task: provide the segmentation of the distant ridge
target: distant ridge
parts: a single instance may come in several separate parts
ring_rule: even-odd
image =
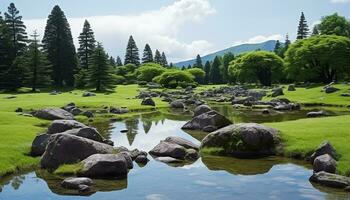
[[[258,49],[268,51],[273,51],[276,43],[275,39],[261,43],[253,44],[243,44],[231,47],[205,56],[202,56],[202,60],[203,64],[204,65],[206,61],[213,61],[216,55],[217,56],[222,56],[225,54],[230,52],[234,54],[234,55],[238,55],[246,52],[258,50]],[[186,68],[189,64],[192,65],[195,63],[195,59],[191,59],[193,60],[189,60],[176,63],[174,65],[178,67],[186,66]]]

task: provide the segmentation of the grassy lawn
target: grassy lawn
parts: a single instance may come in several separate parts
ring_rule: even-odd
[[[281,135],[283,140],[285,144],[285,154],[288,156],[297,155],[299,154],[303,156],[309,155],[316,148],[324,141],[326,140],[330,141],[337,151],[340,157],[338,164],[338,173],[343,174],[350,176],[350,144],[349,146],[350,138],[350,115],[341,116],[322,118],[303,119],[294,121],[283,122],[275,123],[269,123],[264,125],[276,128],[281,131]]]

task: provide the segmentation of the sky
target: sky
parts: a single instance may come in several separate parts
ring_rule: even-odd
[[[350,0],[0,0],[0,11],[4,13],[11,2],[15,3],[23,18],[29,34],[36,30],[43,36],[47,17],[50,13],[54,5],[59,5],[65,13],[72,30],[73,37],[76,47],[78,47],[77,37],[81,31],[85,18],[89,21],[95,33],[96,40],[102,43],[109,54],[115,57],[120,56],[123,60],[128,37],[133,35],[141,54],[146,43],[149,43],[153,50],[157,49],[166,53],[169,62],[177,62],[193,58],[198,54],[203,55],[243,43],[257,43],[273,39],[284,40],[286,34],[289,34],[292,41],[296,36],[296,32],[301,11],[304,12],[310,27],[319,22],[322,17],[336,12],[350,19]]]

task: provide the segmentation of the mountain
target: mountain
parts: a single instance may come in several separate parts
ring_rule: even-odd
[[[204,65],[206,61],[213,61],[216,55],[217,56],[222,56],[225,54],[230,52],[234,54],[234,55],[238,55],[246,52],[253,51],[260,49],[260,50],[273,51],[276,43],[275,39],[261,43],[253,44],[243,44],[231,47],[214,53],[204,56],[202,56],[202,60],[203,64]],[[186,66],[186,68],[189,64],[192,65],[195,63],[195,59],[191,60],[189,60],[176,63],[174,65],[178,67]]]

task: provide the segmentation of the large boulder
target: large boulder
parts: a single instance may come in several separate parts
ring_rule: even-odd
[[[70,113],[60,108],[44,108],[46,109],[42,109],[35,112],[34,115],[35,117],[48,120],[56,120],[60,119],[73,120],[74,118],[74,116]]]
[[[192,149],[199,150],[199,145],[197,145],[192,142],[182,138],[178,137],[171,136],[173,137],[167,137],[164,141],[169,143],[173,143],[181,146],[187,149]]]
[[[336,151],[332,145],[327,141],[326,141],[320,145],[310,157],[309,159],[311,163],[312,164],[313,164],[315,159],[320,156],[326,154],[330,155],[333,159],[336,159],[337,157]]]
[[[212,110],[208,105],[199,105],[201,106],[197,106],[194,111],[194,117],[198,116],[204,113],[208,112]]]
[[[195,130],[200,130],[204,131],[209,129],[205,128],[209,126],[212,128],[209,130],[216,130],[229,125],[233,123],[232,122],[224,116],[217,112],[213,110],[208,112],[207,112],[195,117],[190,121],[185,124],[182,128],[182,129]]]
[[[148,97],[144,99],[143,99],[141,103],[141,105],[154,106],[155,106],[155,103],[153,99]]]
[[[68,130],[80,128],[84,128],[87,127],[86,125],[77,121],[73,120],[56,120],[51,123],[51,124],[48,128],[47,134],[51,134],[60,133],[64,132]]]
[[[61,183],[61,186],[65,188],[70,189],[81,190],[79,189],[84,188],[81,186],[91,186],[93,185],[93,181],[89,178],[83,177],[70,177],[72,178],[68,178],[64,179]]]
[[[63,164],[70,164],[75,163],[84,159],[91,155],[96,154],[106,154],[115,152],[112,146],[98,142],[88,139],[72,135],[60,133],[51,136],[48,143],[46,150],[41,159],[41,167],[46,169],[55,169]]]
[[[330,173],[335,173],[336,169],[336,165],[337,165],[336,161],[329,155],[328,154],[324,154],[324,155],[319,156],[314,160],[313,167],[314,172],[318,172],[323,171]]]
[[[164,142],[166,141],[162,141],[152,149],[149,153],[154,156],[159,157],[170,157],[178,159],[184,160],[184,159],[186,155],[186,150],[184,147],[174,143]]]
[[[335,174],[329,173],[322,171],[321,172],[315,173],[310,177],[310,181],[318,183],[325,186],[336,188],[341,188],[343,189],[349,186],[350,186],[350,178],[348,177],[343,176]]]
[[[218,130],[207,135],[202,141],[201,145],[201,149],[212,148],[216,149],[222,154],[245,158],[246,157],[257,157],[270,155],[274,155],[276,152],[276,148],[279,143],[278,132],[277,130],[257,124],[253,123],[249,123],[247,124],[243,124],[231,125]]]
[[[46,134],[41,134],[36,136],[32,143],[31,150],[31,155],[34,156],[41,156],[45,152],[48,142],[50,135],[45,133]]]
[[[90,156],[82,161],[83,167],[78,174],[79,176],[92,177],[116,177],[123,176],[127,175],[128,171],[127,162],[124,155],[118,154],[95,154]]]
[[[85,138],[99,142],[106,143],[107,143],[107,141],[97,130],[97,129],[90,127],[83,127],[85,128],[81,128],[68,130],[62,133],[69,134]]]
[[[172,102],[171,101],[171,105],[170,103],[171,108],[182,109],[185,107],[184,101],[182,100],[176,100]]]

